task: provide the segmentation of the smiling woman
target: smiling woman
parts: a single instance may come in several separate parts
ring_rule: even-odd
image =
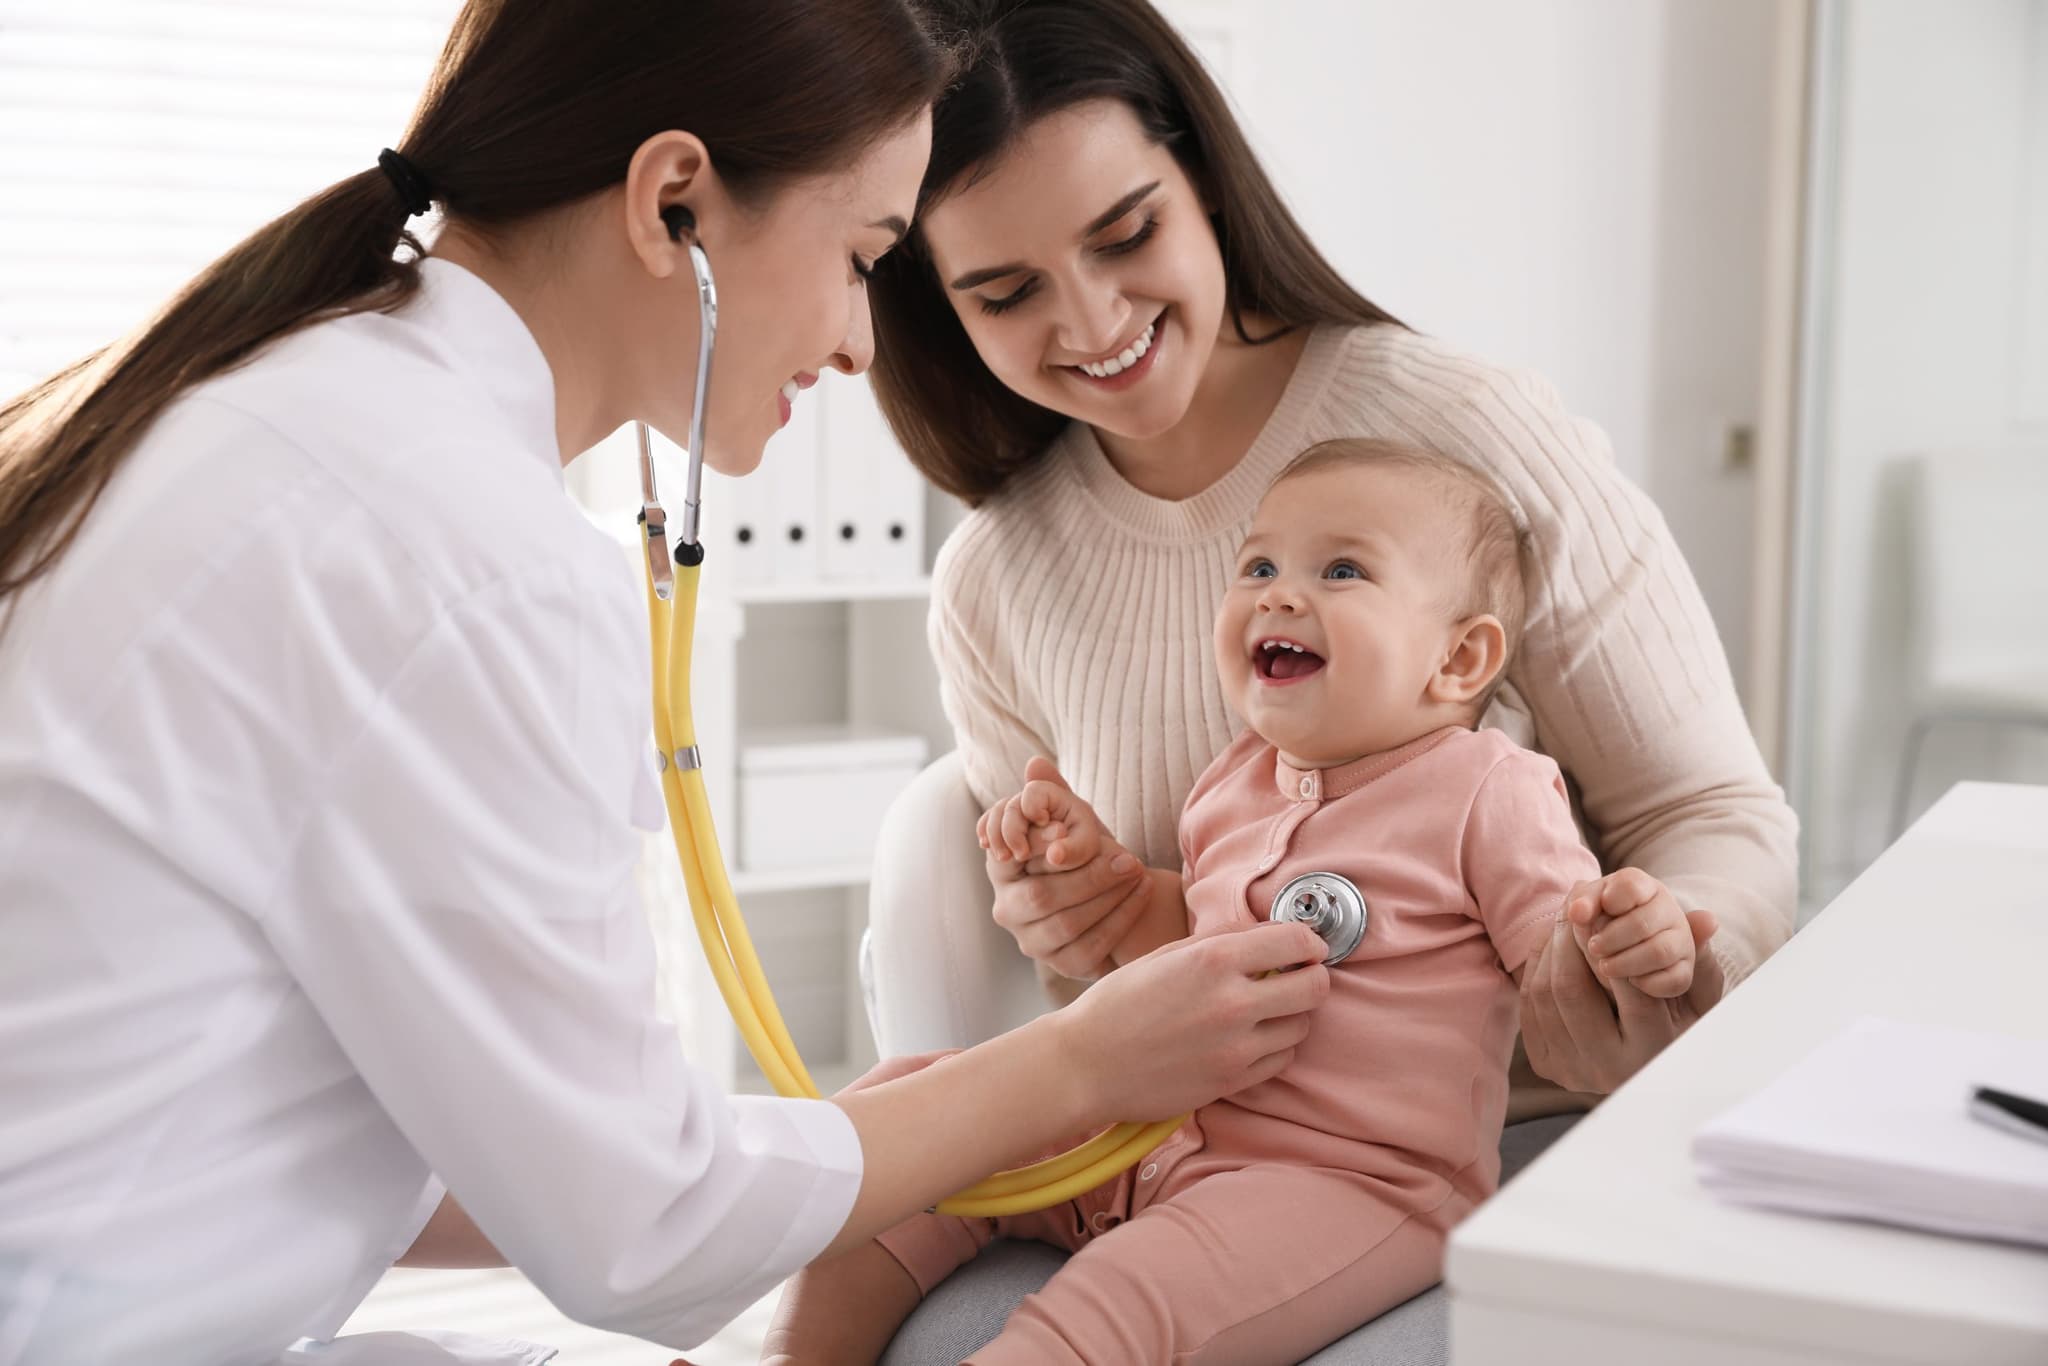
[[[920,201],[920,230],[876,272],[877,398],[915,462],[940,486],[976,504],[1037,458],[1071,419],[1117,415],[1105,429],[1149,436],[1176,425],[1204,390],[1203,413],[1249,440],[1239,404],[1215,401],[1236,381],[1272,388],[1271,367],[1248,360],[1255,345],[1270,344],[1291,360],[1308,325],[1393,322],[1332,269],[1290,213],[1198,59],[1162,17],[1145,4],[1021,5],[998,27],[977,3],[936,6],[942,26],[957,20],[970,39],[968,69],[942,105]]]
[[[1602,863],[1642,867],[1668,887],[1711,941],[1686,998],[1620,1019],[1571,934],[1542,947],[1522,986],[1528,1059],[1516,1059],[1510,1119],[1567,1111],[1618,1085],[1786,939],[1795,897],[1794,820],[1752,740],[1708,609],[1658,509],[1620,474],[1606,434],[1568,409],[1550,384],[1405,328],[1347,284],[1309,242],[1256,162],[1214,81],[1146,0],[931,0],[942,22],[966,35],[967,69],[935,108],[933,152],[912,237],[876,272],[877,390],[903,444],[931,479],[975,505],[936,564],[930,632],[965,786],[927,810],[987,810],[1031,780],[1062,779],[1115,833],[1099,860],[1039,877],[995,867],[992,908],[985,886],[872,905],[875,991],[884,1042],[967,1043],[998,1017],[975,1007],[925,1008],[936,956],[963,981],[987,982],[1012,937],[1063,998],[1079,989],[1066,972],[1113,983],[1098,949],[1150,889],[1181,877],[1181,819],[1198,776],[1231,746],[1244,719],[1221,680],[1210,626],[1240,567],[1236,555],[1260,498],[1301,451],[1330,438],[1376,437],[1462,462],[1495,484],[1530,537],[1529,608],[1519,650],[1481,722],[1550,755],[1574,786]],[[1274,692],[1307,693],[1333,668],[1320,640],[1292,640],[1325,657],[1325,669]]]

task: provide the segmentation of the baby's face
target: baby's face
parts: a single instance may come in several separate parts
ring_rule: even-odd
[[[1432,479],[1410,468],[1339,466],[1287,479],[1268,493],[1255,518],[1215,625],[1216,656],[1226,697],[1251,728],[1300,767],[1329,766],[1398,746],[1450,720],[1425,693],[1455,640],[1453,615],[1466,575],[1458,517]]]

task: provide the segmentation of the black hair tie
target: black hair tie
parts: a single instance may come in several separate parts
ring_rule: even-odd
[[[385,148],[378,155],[377,164],[397,190],[409,216],[416,216],[430,212],[432,196],[427,181],[405,157],[390,148]]]

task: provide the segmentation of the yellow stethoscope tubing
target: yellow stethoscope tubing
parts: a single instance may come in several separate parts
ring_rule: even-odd
[[[654,731],[663,759],[661,783],[696,927],[714,980],[752,1057],[778,1095],[816,1099],[821,1097],[788,1032],[742,918],[725,869],[701,769],[678,762],[675,755],[695,752],[695,737],[689,680],[700,565],[677,565],[672,598],[663,602],[650,575],[647,587],[654,682]],[[999,1172],[937,1205],[939,1212],[971,1217],[994,1217],[1046,1208],[1108,1183],[1165,1141],[1184,1121],[1186,1116],[1153,1124],[1119,1123],[1070,1151],[1027,1166]]]
[[[671,566],[664,513],[657,496],[653,460],[646,426],[638,425],[647,577],[654,732],[661,763],[661,786],[696,926],[714,980],[751,1055],[777,1093],[788,1098],[821,1098],[785,1025],[740,914],[720,850],[695,738],[690,679],[702,554],[697,534],[706,409],[717,322],[717,298],[708,260],[699,242],[687,246],[699,295],[701,324],[681,545]],[[1187,1119],[1183,1116],[1166,1122],[1117,1124],[1068,1152],[1025,1167],[999,1172],[936,1206],[941,1213],[982,1218],[1029,1212],[1061,1203],[1115,1179],[1172,1135]],[[664,217],[677,241],[693,221],[680,209],[675,220]]]

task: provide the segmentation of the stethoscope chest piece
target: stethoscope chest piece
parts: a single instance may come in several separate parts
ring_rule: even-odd
[[[1297,877],[1284,886],[1274,899],[1270,918],[1277,922],[1302,922],[1313,928],[1329,947],[1324,963],[1333,966],[1354,952],[1363,939],[1368,917],[1367,905],[1357,886],[1345,877],[1332,873],[1312,873]]]

